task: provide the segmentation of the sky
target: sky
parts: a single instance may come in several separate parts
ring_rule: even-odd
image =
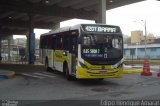
[[[131,36],[131,31],[136,30],[143,30],[144,32],[144,22],[146,19],[146,23],[147,33],[152,33],[156,36],[160,36],[160,5],[160,1],[153,0],[149,0],[145,1],[121,7],[106,11],[106,23],[108,24],[119,25],[121,27],[123,34]]]
[[[130,36],[131,35],[131,31],[138,30],[143,30],[144,32],[144,21],[146,21],[147,33],[151,33],[155,35],[156,37],[160,37],[160,1],[152,0],[148,0],[144,1],[128,5],[124,6],[109,10],[106,11],[106,24],[115,25],[121,26],[120,27],[121,29],[123,34],[126,35]],[[76,24],[85,23],[94,23],[94,21],[88,20],[72,19],[70,20],[61,22],[60,25],[60,27],[64,27],[69,25],[72,26]],[[48,32],[50,30],[36,29],[34,31],[36,35],[36,38],[39,38],[40,34]]]

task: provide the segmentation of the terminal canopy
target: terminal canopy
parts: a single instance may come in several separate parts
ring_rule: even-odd
[[[16,34],[20,35],[25,34],[29,29],[29,22],[30,24],[29,16],[33,17],[34,28],[49,29],[51,29],[62,21],[74,18],[85,19],[96,20],[97,18],[98,13],[99,9],[99,0],[0,0],[0,37],[3,36]],[[141,1],[144,1],[142,0],[106,0],[106,10],[110,9],[129,4]]]

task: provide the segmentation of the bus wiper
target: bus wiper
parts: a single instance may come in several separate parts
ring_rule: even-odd
[[[97,45],[97,44],[94,34],[91,34],[91,40],[93,45]],[[94,42],[94,43],[93,44],[93,42]]]

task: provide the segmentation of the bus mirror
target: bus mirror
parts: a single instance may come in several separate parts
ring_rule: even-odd
[[[66,56],[67,56],[68,52],[67,54],[67,51],[63,51],[63,55]]]

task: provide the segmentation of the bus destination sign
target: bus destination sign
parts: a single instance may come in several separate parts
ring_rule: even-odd
[[[119,31],[117,27],[112,27],[114,26],[110,27],[112,26],[96,26],[92,25],[94,26],[90,25],[86,25],[83,27],[84,31],[90,32],[94,32],[107,33],[117,33]]]

